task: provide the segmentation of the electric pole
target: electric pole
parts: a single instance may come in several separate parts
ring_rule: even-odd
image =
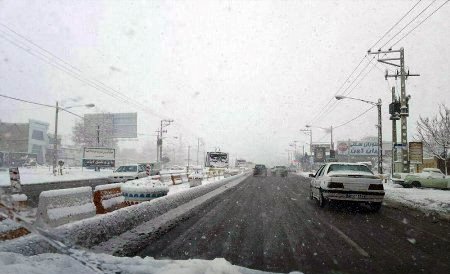
[[[191,146],[189,144],[188,149],[188,159],[187,168],[187,172],[189,175],[190,160],[190,150]]]
[[[411,97],[406,95],[406,79],[410,76],[421,76],[418,74],[410,74],[408,70],[407,74],[405,70],[404,52],[404,48],[402,47],[398,50],[394,50],[371,52],[369,49],[368,54],[374,54],[378,55],[378,62],[394,66],[400,69],[400,73],[397,69],[396,73],[391,75],[386,71],[385,79],[387,80],[388,77],[394,77],[396,80],[399,76],[401,84],[400,105],[401,135],[401,164],[403,173],[410,173],[410,166],[408,149],[407,126],[407,118],[409,115],[409,106],[408,102]],[[389,54],[393,54],[394,53],[398,53],[400,57],[388,58],[380,58],[378,54],[384,54],[383,57]],[[398,61],[399,63],[395,63],[392,61]]]
[[[159,161],[161,164],[162,160],[162,153],[163,137],[163,133],[166,133],[167,131],[168,130],[163,130],[163,127],[169,126],[173,121],[174,120],[163,119],[165,120],[161,120],[160,125],[159,135],[159,139],[157,143],[157,146],[159,146]]]
[[[58,102],[57,100],[55,110],[56,108],[55,119],[54,137],[53,154],[53,166],[52,164],[53,170],[53,175],[56,176],[57,154],[57,143],[58,125],[58,119],[59,107]]]

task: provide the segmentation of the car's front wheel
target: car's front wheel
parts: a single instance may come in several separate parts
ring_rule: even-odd
[[[326,199],[323,196],[322,192],[319,189],[319,193],[318,204],[320,208],[321,208],[325,207],[326,203]]]
[[[415,181],[411,183],[411,186],[416,188],[420,188],[421,187],[421,183],[416,181]]]

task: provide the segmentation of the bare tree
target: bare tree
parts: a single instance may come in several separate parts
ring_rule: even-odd
[[[418,137],[423,143],[426,149],[432,154],[439,159],[443,160],[445,163],[445,167],[446,175],[448,174],[447,161],[448,156],[447,149],[450,144],[450,109],[444,105],[440,105],[438,114],[432,118],[428,118],[419,117],[419,121],[417,123],[417,127]]]
[[[72,138],[73,142],[81,147],[102,147],[117,148],[118,142],[116,138],[113,138],[113,125],[107,119],[103,119],[99,120],[99,117],[104,117],[99,115],[100,116],[87,116],[81,121],[75,124],[72,130],[73,133]]]

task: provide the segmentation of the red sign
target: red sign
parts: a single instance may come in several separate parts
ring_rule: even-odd
[[[338,149],[340,152],[344,152],[348,150],[348,144],[346,143],[339,143],[338,148]]]

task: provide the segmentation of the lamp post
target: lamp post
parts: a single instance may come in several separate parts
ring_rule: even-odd
[[[348,99],[359,101],[376,106],[377,106],[378,114],[378,122],[377,126],[378,130],[378,172],[379,174],[383,174],[383,169],[382,164],[383,160],[382,151],[382,121],[381,112],[382,100],[380,99],[376,102],[346,96],[340,95],[336,95],[335,97],[337,100]]]
[[[53,155],[53,161],[52,165],[53,169],[53,175],[57,176],[56,175],[57,156],[58,142],[57,144],[58,125],[58,118],[59,110],[65,111],[82,118],[82,117],[75,114],[67,110],[71,108],[78,107],[85,107],[90,108],[95,107],[95,104],[91,104],[79,105],[64,107],[65,108],[60,107],[58,102],[57,100],[55,107],[55,125],[54,136]]]
[[[330,141],[330,150],[334,150],[333,133],[333,128],[331,125],[330,128],[326,128],[322,127],[309,125],[305,125],[306,128],[318,128],[324,130],[329,131],[331,136]],[[312,144],[312,139],[311,142]]]
[[[310,153],[312,156],[312,130],[310,129],[303,129],[299,130],[310,136],[310,144],[309,142],[310,148]]]

